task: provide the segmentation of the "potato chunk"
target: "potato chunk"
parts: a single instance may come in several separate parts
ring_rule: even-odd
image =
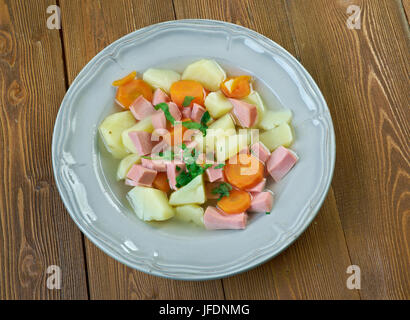
[[[203,217],[204,213],[204,209],[198,205],[190,204],[189,205],[185,205],[176,207],[176,211],[175,218],[182,221],[188,222],[192,222],[197,225],[202,226],[204,226]]]
[[[157,69],[151,68],[147,70],[146,70],[143,75],[143,80],[145,81],[153,87],[156,88],[160,88],[166,92],[167,93],[169,93],[170,88],[172,84],[173,83],[180,80],[181,78],[180,74],[172,70],[162,69]]]
[[[121,138],[123,131],[131,127],[137,123],[135,119],[130,111],[125,111],[112,114],[105,118],[99,127],[99,132],[102,139],[107,149],[114,157],[119,159],[123,158],[129,154],[129,152],[124,145]]]
[[[274,111],[268,110],[267,109],[263,117],[259,123],[258,127],[265,130],[269,130],[283,123],[290,123],[292,119],[292,114],[291,110],[287,109],[283,109],[285,110]]]
[[[199,175],[186,185],[171,194],[169,202],[172,205],[197,204],[202,204],[206,201],[204,185],[203,180],[203,175]]]
[[[230,112],[233,107],[231,103],[225,95],[220,91],[215,91],[217,92],[212,92],[208,94],[206,98],[204,103],[206,108],[212,117],[216,119]]]
[[[292,129],[287,123],[283,123],[278,126],[270,130],[265,132],[260,135],[260,140],[271,152],[280,146],[288,147],[292,144],[294,139]]]
[[[207,89],[211,91],[215,91],[219,90],[220,85],[226,78],[226,73],[219,65],[215,60],[202,59],[191,64],[187,66],[182,75],[182,80],[194,80],[199,82]]]
[[[128,134],[129,132],[134,131],[145,131],[151,133],[153,132],[154,128],[152,124],[152,122],[151,117],[146,117],[130,128],[127,129],[122,132],[122,142],[125,147],[128,151],[130,153],[137,153],[136,147],[134,145]]]
[[[222,137],[217,139],[215,147],[216,151],[216,158],[218,163],[223,162],[228,159],[235,155],[239,152],[248,147],[248,135],[246,131],[245,132],[238,134]]]
[[[136,186],[127,194],[127,198],[130,203],[136,214],[141,220],[146,221],[161,221],[166,220],[172,218],[175,214],[175,209],[169,205],[166,193],[160,190],[148,187]]]
[[[121,180],[125,179],[128,172],[132,166],[132,165],[140,162],[141,157],[137,154],[131,154],[126,157],[122,159],[118,167],[117,172],[117,180]]]

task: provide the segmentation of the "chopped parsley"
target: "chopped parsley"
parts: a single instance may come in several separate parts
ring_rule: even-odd
[[[223,182],[217,187],[212,190],[212,194],[219,194],[220,196],[218,199],[218,201],[222,199],[225,196],[229,196],[231,189],[232,191],[232,187],[229,183]]]
[[[268,215],[272,212],[266,212],[267,216]]]
[[[188,107],[195,98],[195,97],[190,96],[186,96],[184,99],[182,106],[184,107]]]
[[[182,122],[182,125],[188,129],[195,129],[200,130],[203,134],[203,136],[206,136],[206,131],[208,128],[207,124],[211,118],[211,117],[208,111],[206,111],[201,118],[201,122],[199,123],[190,121],[186,121]]]
[[[187,171],[181,172],[176,178],[176,182],[177,182],[176,186],[179,188],[186,185],[198,176],[204,173],[206,169],[212,166],[212,164],[207,164],[203,166],[197,164],[196,161],[199,155],[198,151],[195,149],[189,149],[185,147],[183,154],[183,161],[185,162]]]
[[[224,167],[226,165],[223,163],[220,164],[214,167],[214,169],[220,169]]]
[[[176,120],[171,114],[169,110],[169,107],[167,103],[160,103],[154,106],[154,107],[156,110],[161,109],[164,113],[167,120],[171,122],[171,123],[173,126]]]

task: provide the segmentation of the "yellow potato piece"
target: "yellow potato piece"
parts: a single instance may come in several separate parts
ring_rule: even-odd
[[[167,220],[171,218],[175,215],[175,209],[171,207],[168,201],[166,193],[160,190],[153,188],[138,186],[132,189],[127,195],[127,198],[131,205],[134,211],[139,218],[144,221],[160,221]]]
[[[274,128],[278,126],[283,123],[288,123],[289,125],[292,119],[292,114],[291,110],[287,109],[283,109],[285,110],[271,111],[273,110],[267,110],[258,125],[258,127],[265,130],[269,130]]]
[[[203,176],[199,175],[186,185],[171,194],[169,202],[172,205],[197,204],[202,204],[206,202],[205,190],[203,180]]]
[[[207,89],[211,91],[215,91],[219,90],[220,85],[226,78],[226,73],[219,65],[215,60],[202,59],[191,64],[187,66],[182,75],[182,80],[194,80],[199,82]]]
[[[123,131],[131,127],[136,124],[136,120],[130,111],[124,111],[122,112],[114,113],[105,118],[99,127],[99,132],[102,139],[108,151],[112,154],[114,158],[120,159],[123,158],[129,154],[129,152],[123,144],[121,137]]]
[[[280,146],[289,147],[293,142],[294,138],[292,130],[288,123],[283,123],[278,126],[270,130],[265,132],[260,135],[260,140],[271,152]]]
[[[155,88],[160,88],[166,92],[167,93],[169,93],[170,88],[172,84],[173,83],[180,80],[181,78],[180,74],[172,70],[162,69],[157,69],[151,68],[147,70],[146,70],[143,75],[143,80]]]
[[[215,147],[216,155],[217,162],[223,162],[235,155],[239,152],[248,147],[248,136],[245,131],[245,134],[242,133],[224,137],[217,139]]]
[[[216,119],[221,117],[229,112],[230,112],[233,107],[231,103],[221,91],[215,91],[217,92],[212,92],[208,94],[204,102],[206,108],[212,117]]]
[[[175,216],[178,220],[188,222],[192,222],[200,226],[204,226],[203,217],[204,213],[204,209],[198,205],[190,204],[189,205],[185,205],[176,207],[175,209],[176,213]]]

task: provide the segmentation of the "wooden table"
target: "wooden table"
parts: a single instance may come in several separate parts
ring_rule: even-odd
[[[409,215],[410,211],[410,137],[409,34],[410,0],[217,0],[115,0],[0,0],[0,273],[0,299],[410,299]],[[130,269],[110,258],[85,238],[68,215],[56,189],[51,166],[51,143],[53,127],[60,104],[67,89],[84,65],[108,44],[126,34],[142,27],[162,21],[186,18],[200,18],[224,20],[248,27],[272,39],[289,51],[306,67],[321,89],[329,106],[334,122],[337,144],[337,160],[333,182],[327,198],[315,221],[294,245],[273,260],[251,271],[227,279],[203,282],[185,282],[162,279]],[[47,267],[51,265],[61,266],[62,286],[60,290],[47,289]],[[48,6],[54,4],[61,8],[62,30],[47,29]],[[349,290],[346,285],[349,265],[358,265],[361,271],[361,290]],[[346,13],[350,4],[361,8],[361,29],[348,28],[347,21],[353,13]]]

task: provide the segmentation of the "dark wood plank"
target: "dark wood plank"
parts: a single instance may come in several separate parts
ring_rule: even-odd
[[[51,1],[0,0],[0,182],[0,300],[7,299],[87,299],[87,287],[81,234],[72,221],[64,208],[54,183],[51,164],[51,142],[54,123],[60,103],[66,91],[61,43],[58,30],[48,30],[46,26],[47,15],[46,10]],[[46,271],[49,265],[58,265],[62,272],[62,290],[49,290],[46,285],[47,277]]]
[[[332,189],[319,215],[313,224],[295,244],[275,259],[249,272],[223,280],[226,299],[316,299],[320,298],[331,299],[337,298],[350,299],[359,299],[359,293],[346,289],[346,268],[351,265]],[[203,18],[223,20],[243,25],[263,34],[280,44],[294,55],[299,56],[292,36],[293,28],[289,21],[284,1],[218,1],[218,6],[212,1],[194,1],[174,0],[177,18]]]
[[[172,2],[156,0],[144,1],[114,1],[110,0],[100,1],[61,0],[64,40],[66,51],[66,57],[68,76],[70,83],[85,64],[96,54],[111,42],[130,32],[142,27],[162,21],[175,19]],[[187,299],[191,298],[198,299],[223,299],[223,294],[221,281],[199,282],[180,282],[153,277],[126,267],[106,255],[86,239],[86,249],[91,299]]]
[[[301,61],[317,81],[330,107],[335,124],[337,147],[337,161],[333,184],[333,188],[352,262],[361,268],[362,280],[360,294],[363,299],[408,299],[410,295],[409,210],[410,206],[409,179],[410,160],[409,101],[410,83],[408,78],[410,66],[408,29],[402,22],[401,1],[334,1],[318,0],[314,1],[286,1],[293,24]],[[361,7],[361,29],[351,30],[346,27],[346,9],[351,3]]]

